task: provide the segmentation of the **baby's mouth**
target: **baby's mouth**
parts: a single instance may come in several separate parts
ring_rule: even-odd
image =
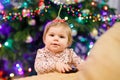
[[[60,44],[54,43],[51,45],[60,46],[58,45]]]

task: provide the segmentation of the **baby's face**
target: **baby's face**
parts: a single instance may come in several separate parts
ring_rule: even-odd
[[[44,40],[45,45],[51,52],[56,53],[62,52],[67,46],[68,48],[68,37],[66,29],[62,28],[64,27],[58,26],[54,26],[50,28],[47,33]]]

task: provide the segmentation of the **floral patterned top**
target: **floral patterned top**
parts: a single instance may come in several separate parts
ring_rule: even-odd
[[[58,54],[55,54],[51,52],[47,49],[45,48],[41,48],[43,49],[38,49],[37,54],[35,59],[35,63],[34,66],[37,73],[38,74],[46,73],[55,71],[55,63],[57,62],[61,62],[76,66],[80,64],[81,60],[79,56],[77,56],[75,52],[74,53],[73,49],[66,49],[62,52]]]

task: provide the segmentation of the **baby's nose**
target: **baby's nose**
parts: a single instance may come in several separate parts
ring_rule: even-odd
[[[55,35],[54,40],[57,40],[57,42],[59,38],[60,37],[56,36]]]

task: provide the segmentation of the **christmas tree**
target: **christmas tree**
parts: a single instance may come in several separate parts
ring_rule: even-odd
[[[31,75],[35,74],[34,67],[34,60],[36,55],[36,51],[38,48],[42,48],[44,45],[42,40],[42,36],[44,28],[44,25],[48,22],[55,19],[58,16],[62,17],[61,18],[66,20],[69,24],[72,30],[73,39],[74,39],[73,43],[71,46],[75,51],[81,58],[85,59],[86,57],[89,53],[89,51],[92,47],[98,38],[106,31],[117,21],[119,21],[119,16],[115,14],[115,9],[111,8],[107,5],[107,0],[102,0],[101,2],[92,0],[0,0],[0,58],[1,62],[0,66],[0,71],[5,72],[6,70],[6,76],[7,76],[11,73],[15,74],[16,75]],[[7,68],[3,66],[3,68],[1,65],[2,64],[6,65],[7,62]]]

